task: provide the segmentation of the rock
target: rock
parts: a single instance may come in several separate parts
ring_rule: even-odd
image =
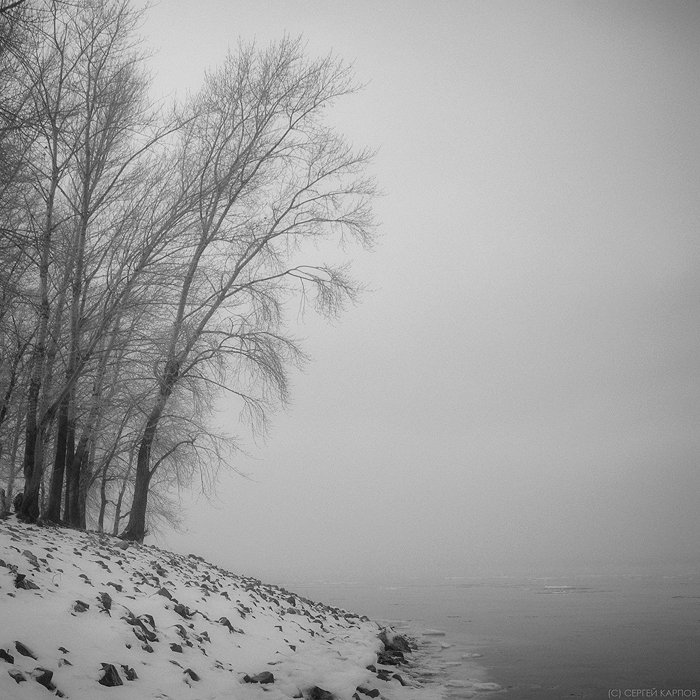
[[[335,696],[331,693],[315,685],[310,691],[308,696],[308,700],[336,700]]]
[[[367,689],[363,687],[358,686],[356,690],[360,693],[371,698],[375,698],[379,697],[380,693],[379,689]]]
[[[110,615],[110,612],[112,604],[112,598],[108,593],[104,592],[100,592],[97,597],[97,598],[101,605],[100,610]]]
[[[173,608],[175,612],[181,616],[186,619],[191,619],[193,614],[188,607],[182,604],[178,603]]]
[[[102,667],[104,671],[104,674],[98,682],[102,685],[108,687],[123,686],[123,682],[115,666],[111,664],[102,663]]]
[[[377,677],[381,680],[385,681],[389,681],[391,676],[391,672],[387,669],[379,669],[377,672]]]
[[[411,653],[411,647],[408,641],[404,636],[400,635],[394,635],[386,646],[388,650],[398,651],[404,653]]]
[[[149,629],[147,624],[150,624],[155,630],[155,624],[153,618],[149,615],[142,615],[137,618],[128,610],[128,615],[121,617],[130,625],[132,625],[133,632],[139,641],[148,642],[157,642],[158,638],[154,630]]]
[[[37,668],[32,672],[32,676],[36,682],[51,691],[53,691],[56,689],[52,682],[53,672],[50,670],[42,668]]]
[[[386,650],[383,652],[379,652],[377,659],[378,663],[385,665],[399,665],[405,663],[405,658],[402,652],[394,650]]]
[[[23,656],[31,658],[37,661],[37,656],[27,647],[22,643],[18,641],[14,642],[17,652]]]
[[[121,664],[122,669],[127,680],[132,681],[137,680],[138,678],[136,671],[132,668],[125,664]]]
[[[187,675],[194,681],[198,681],[201,679],[200,678],[196,672],[189,668],[185,668],[183,672]]]
[[[169,600],[173,600],[173,598],[171,594],[168,590],[163,587],[161,587],[157,592],[157,594],[163,596]]]
[[[226,617],[222,617],[218,620],[219,624],[221,624],[228,628],[230,633],[239,632],[241,631],[235,629],[228,618]]]
[[[183,650],[181,645],[176,643],[171,643],[170,645],[170,649],[174,652],[179,653],[183,653]]]
[[[112,582],[107,582],[106,585],[108,586],[112,586],[118,592],[122,592],[123,590],[123,585]]]
[[[246,683],[252,683],[267,684],[274,683],[274,675],[268,671],[264,671],[254,676],[244,675],[243,680]]]
[[[79,600],[75,600],[73,607],[73,610],[78,613],[82,613],[87,611],[90,607],[89,604]]]
[[[23,673],[21,671],[14,669],[10,669],[8,672],[13,679],[18,684],[27,680]]]
[[[0,649],[0,658],[10,664],[14,664],[14,657],[6,651],[4,649]]]
[[[14,583],[15,587],[19,589],[30,590],[34,589],[38,590],[39,586],[32,581],[26,578],[26,574],[16,574]]]
[[[38,559],[34,553],[33,553],[29,550],[24,550],[22,553],[29,561],[32,565],[38,567],[39,563]]]
[[[392,678],[398,681],[402,686],[406,686],[408,685],[401,675],[397,673],[392,674]]]

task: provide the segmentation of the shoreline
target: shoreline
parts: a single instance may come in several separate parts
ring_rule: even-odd
[[[395,631],[383,629],[380,622],[339,607],[313,601],[288,589],[227,571],[195,555],[180,555],[149,545],[126,543],[113,536],[50,526],[26,525],[11,517],[0,522],[0,684],[0,696],[10,699],[32,698],[38,683],[58,697],[132,700],[230,697],[237,700],[297,698],[312,700],[364,700],[365,696],[394,700],[436,700],[436,687],[419,678],[418,654],[406,648],[408,641]]]
[[[508,692],[503,681],[486,664],[488,643],[473,632],[468,620],[464,619],[462,628],[458,633],[453,625],[456,620],[444,619],[423,605],[422,591],[429,590],[439,592],[443,586],[435,587],[429,584],[372,582],[349,581],[345,582],[312,582],[296,581],[288,585],[313,597],[329,600],[343,607],[361,611],[383,626],[388,626],[415,642],[416,648],[409,662],[412,672],[418,681],[430,687],[433,700],[481,699],[499,697]]]

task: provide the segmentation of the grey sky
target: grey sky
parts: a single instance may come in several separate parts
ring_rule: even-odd
[[[224,477],[217,510],[200,501],[190,512],[187,535],[168,535],[165,542],[253,575],[269,578],[444,574],[457,575],[572,562],[582,566],[697,556],[700,531],[700,421],[700,43],[700,5],[694,2],[332,2],[203,0],[197,3],[164,0],[150,12],[145,35],[157,53],[151,66],[163,93],[196,87],[204,69],[219,62],[238,37],[266,42],[284,34],[305,34],[311,54],[335,53],[353,62],[365,90],[340,104],[333,118],[354,143],[380,148],[372,171],[386,195],[376,204],[382,237],[375,253],[349,251],[357,274],[375,290],[333,326],[309,318],[299,330],[313,359],[304,374],[295,374],[291,409],[276,416],[270,438],[238,463],[255,481]],[[238,433],[235,413],[221,417]]]

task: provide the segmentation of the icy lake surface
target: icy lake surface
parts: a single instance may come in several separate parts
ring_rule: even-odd
[[[432,674],[443,698],[507,697],[511,700],[558,700],[562,698],[600,698],[633,696],[630,691],[661,689],[687,691],[675,697],[700,697],[700,573],[696,570],[672,574],[602,575],[541,577],[453,578],[434,583],[389,584],[335,583],[292,584],[300,593],[381,620],[389,620],[417,635],[424,645],[420,657],[427,677]]]

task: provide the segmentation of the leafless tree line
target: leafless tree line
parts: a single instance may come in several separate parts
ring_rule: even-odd
[[[89,523],[141,542],[151,522],[169,512],[173,488],[198,479],[211,484],[221,463],[230,457],[229,440],[211,427],[212,406],[222,391],[235,395],[252,425],[263,428],[269,409],[286,400],[288,369],[304,357],[285,324],[285,308],[294,297],[311,298],[321,313],[334,314],[359,291],[343,267],[315,262],[320,241],[371,243],[373,183],[365,176],[369,153],[353,149],[323,120],[328,105],[356,89],[349,67],[335,58],[307,59],[302,41],[286,38],[262,50],[251,44],[231,51],[221,67],[207,74],[199,91],[169,108],[154,105],[138,30],[141,14],[126,0],[30,0],[0,3],[0,469],[8,496],[23,491],[19,516],[85,527]]]

